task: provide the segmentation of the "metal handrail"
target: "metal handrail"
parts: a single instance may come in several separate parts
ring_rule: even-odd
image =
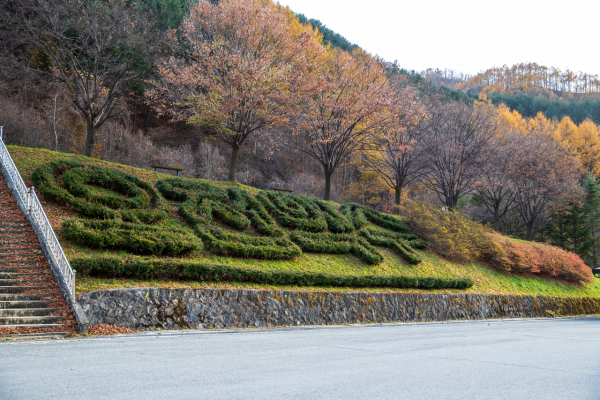
[[[28,212],[32,216],[31,221],[41,234],[45,245],[50,251],[50,255],[54,261],[54,265],[58,266],[58,272],[68,288],[73,299],[75,295],[75,272],[71,267],[37,196],[33,187],[28,189],[25,184],[4,143],[2,135],[4,127],[0,126],[0,163],[5,167],[12,186],[17,191],[18,199]]]

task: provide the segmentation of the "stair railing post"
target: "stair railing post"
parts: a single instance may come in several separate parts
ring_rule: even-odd
[[[4,139],[3,138],[3,126],[0,126],[0,140]]]

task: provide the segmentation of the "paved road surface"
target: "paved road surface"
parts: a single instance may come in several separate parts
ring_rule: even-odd
[[[193,331],[98,339],[13,342],[0,343],[0,399],[358,399],[600,399],[600,318],[589,317],[576,319],[488,321],[435,324],[410,324],[219,332]]]

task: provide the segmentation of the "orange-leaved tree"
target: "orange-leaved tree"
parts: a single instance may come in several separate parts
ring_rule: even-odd
[[[315,159],[322,165],[325,179],[325,184],[323,198],[329,201],[331,197],[331,176],[348,156],[363,146],[372,134],[380,131],[389,122],[392,115],[389,111],[393,104],[393,91],[381,63],[377,60],[359,49],[350,54],[333,47],[328,53],[321,64],[317,66],[311,75],[315,79],[309,96],[295,96],[291,111],[294,115],[293,134],[285,141],[288,145],[301,151]]]
[[[312,59],[322,51],[317,35],[308,27],[291,26],[286,11],[268,1],[256,0],[239,0],[223,1],[216,5],[202,0],[191,8],[189,17],[183,22],[179,39],[172,32],[171,43],[179,53],[181,57],[171,57],[164,61],[160,69],[162,81],[153,96],[163,100],[163,106],[176,118],[195,124],[212,126],[219,137],[232,148],[228,179],[235,182],[240,151],[248,137],[255,132],[287,123],[286,106],[291,95],[304,91],[304,71],[310,66]]]
[[[376,173],[389,189],[395,192],[396,213],[398,212],[403,188],[420,178],[419,160],[427,149],[422,142],[423,131],[421,122],[426,118],[426,106],[420,103],[415,89],[405,85],[406,79],[402,74],[397,82],[398,86],[393,97],[393,104],[389,111],[392,115],[379,134],[373,135],[373,139],[363,151],[366,167]]]

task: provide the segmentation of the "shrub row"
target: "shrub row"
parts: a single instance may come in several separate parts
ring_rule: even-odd
[[[58,203],[71,206],[80,213],[91,218],[106,219],[116,219],[120,210],[140,210],[150,207],[156,207],[160,201],[160,196],[152,186],[137,177],[117,170],[90,165],[86,165],[70,160],[60,160],[41,165],[32,173],[32,180],[42,195],[48,199]],[[125,213],[125,217],[129,220],[137,222],[141,220],[154,222],[164,218],[166,214],[159,210],[144,210],[144,212],[131,212]],[[60,187],[56,180],[59,176],[65,187]],[[97,190],[98,187],[108,189],[109,191]],[[95,188],[88,187],[91,183]]]
[[[280,229],[275,221],[267,211],[261,202],[251,196],[246,192],[238,188],[231,188],[226,191],[231,199],[232,207],[241,212],[246,212],[249,216],[252,224],[260,234],[273,237],[280,237],[286,234]]]
[[[166,199],[179,202],[184,202],[188,200],[205,199],[205,198],[219,202],[226,202],[230,199],[224,189],[207,183],[199,182],[177,178],[167,178],[156,182],[156,186],[158,190]]]
[[[380,287],[426,289],[468,289],[473,285],[473,281],[469,279],[456,279],[425,277],[415,277],[380,275],[338,275],[309,272],[297,272],[228,266],[194,262],[189,262],[173,259],[151,259],[137,258],[125,260],[117,256],[104,256],[102,257],[87,257],[77,258],[71,261],[71,265],[83,275],[114,278],[121,277],[145,279],[173,279],[194,281],[229,282],[243,282],[273,285],[315,286],[338,287],[360,287],[375,288]]]
[[[208,248],[214,253],[225,256],[267,259],[290,259],[298,256],[302,254],[301,249],[285,237],[279,238],[257,237],[246,234],[227,232],[217,227],[209,229],[196,225],[195,232],[198,237],[202,238]]]
[[[212,222],[214,216],[223,223],[234,228],[241,230],[245,229],[250,225],[250,221],[244,214],[225,204],[229,197],[226,191],[210,184],[185,181],[177,178],[170,178],[158,182],[157,186],[163,195],[168,199],[175,201],[182,201],[178,208],[179,213],[190,225],[194,226],[198,224],[202,225],[206,225]]]
[[[278,193],[262,191],[255,197],[267,210],[273,214],[280,223],[288,228],[311,232],[321,232],[327,230],[327,224],[320,210],[316,207],[308,207],[308,211],[303,207],[301,203],[294,198],[297,196],[285,195]]]
[[[409,246],[414,249],[426,249],[429,247],[429,243],[426,241],[418,238],[415,234],[409,233],[398,233],[386,231],[373,227],[365,228],[365,229],[378,235],[399,240],[406,241]]]
[[[421,257],[407,244],[403,240],[387,236],[381,232],[379,232],[374,230],[364,229],[358,232],[372,245],[384,246],[393,250],[399,254],[408,262],[412,264],[417,264],[423,261]]]
[[[352,203],[344,203],[340,208],[340,212],[350,221],[351,221],[356,230],[358,230],[362,228],[368,224],[368,221],[361,209],[361,207],[356,204]]]
[[[335,233],[349,233],[354,232],[355,228],[351,221],[343,214],[337,211],[337,209],[332,205],[323,201],[315,200],[316,202],[323,212],[325,219],[330,230]]]
[[[62,230],[65,238],[90,248],[122,250],[137,254],[145,254],[175,256],[194,250],[202,249],[202,242],[190,231],[186,229],[167,227],[158,227],[122,222],[118,220],[94,221],[73,219],[62,222]]]
[[[383,261],[383,257],[375,248],[365,241],[348,234],[311,233],[295,231],[290,233],[290,239],[297,244],[304,250],[311,252],[322,253],[335,253],[340,254],[353,253],[358,256],[361,260],[369,264],[377,264]]]
[[[591,270],[578,255],[548,244],[534,242],[516,241],[495,233],[490,235],[495,245],[487,250],[481,257],[496,269],[507,272],[531,274],[561,279],[576,283],[592,283],[594,279]]]

